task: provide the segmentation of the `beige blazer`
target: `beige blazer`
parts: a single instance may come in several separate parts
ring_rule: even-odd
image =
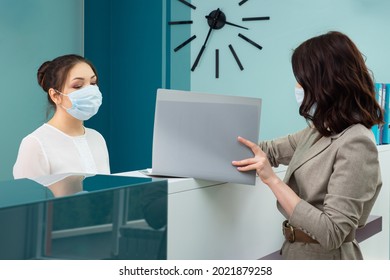
[[[275,167],[280,164],[289,165],[284,180],[286,184],[290,186],[301,199],[289,218],[278,203],[278,207],[281,212],[292,225],[305,231],[319,242],[319,244],[292,243],[284,242],[282,249],[282,256],[286,259],[362,259],[362,255],[356,240],[352,242],[344,242],[345,238],[353,231],[365,224],[382,185],[377,149],[372,131],[357,123],[338,134],[330,137],[323,137],[313,128],[309,127],[295,134],[275,140],[260,143],[260,147],[266,152],[271,163]]]

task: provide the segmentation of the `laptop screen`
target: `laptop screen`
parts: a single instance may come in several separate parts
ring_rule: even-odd
[[[255,172],[240,172],[230,163],[233,161],[253,157],[252,151],[237,141],[237,137],[241,136],[257,143],[259,135],[261,106],[261,99],[255,98],[233,96],[172,90],[159,89],[157,93],[153,142],[152,174],[156,175],[182,177],[190,177],[201,179],[255,185]]]

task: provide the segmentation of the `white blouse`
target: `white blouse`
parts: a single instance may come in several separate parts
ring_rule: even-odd
[[[13,168],[13,175],[15,179],[22,178],[29,178],[31,179],[54,174],[75,173],[100,174],[110,174],[109,157],[105,140],[100,133],[93,129],[85,128],[85,134],[81,136],[69,136],[58,129],[46,123],[40,127],[23,139],[20,146],[16,162]]]

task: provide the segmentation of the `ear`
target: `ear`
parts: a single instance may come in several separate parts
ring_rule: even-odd
[[[61,94],[58,93],[55,89],[51,88],[48,91],[48,93],[52,101],[57,105],[61,103],[62,101]]]

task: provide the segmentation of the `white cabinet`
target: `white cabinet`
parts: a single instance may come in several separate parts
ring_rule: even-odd
[[[378,147],[380,164],[381,166],[381,172],[383,183],[382,188],[375,204],[371,212],[372,215],[377,215],[382,217],[382,231],[370,238],[360,243],[361,248],[365,259],[371,259],[375,260],[384,259],[389,260],[389,256],[390,242],[389,243],[390,235],[389,229],[390,215],[390,145],[382,145]]]

